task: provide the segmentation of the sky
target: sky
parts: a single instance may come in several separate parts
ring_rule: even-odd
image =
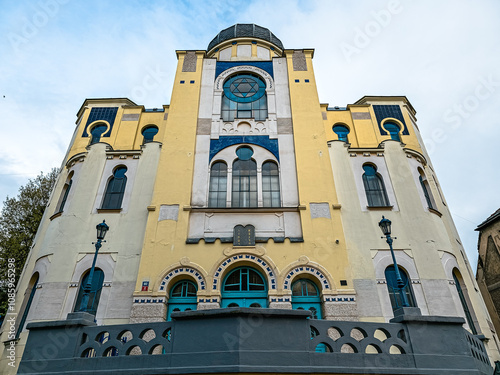
[[[500,143],[500,2],[493,0],[418,0],[341,0],[214,1],[206,0],[144,1],[52,0],[14,1],[0,0],[0,175],[0,200],[17,195],[19,187],[38,174],[60,166],[75,128],[76,114],[85,98],[126,97],[148,108],[158,108],[169,103],[177,61],[175,50],[204,50],[219,31],[236,23],[254,23],[270,29],[288,49],[315,48],[314,65],[320,100],[332,106],[345,106],[367,95],[406,95],[417,112],[417,122],[473,269],[477,263],[477,225],[500,207],[498,154],[496,150]]]

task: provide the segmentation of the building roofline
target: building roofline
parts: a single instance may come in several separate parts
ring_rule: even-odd
[[[80,118],[86,106],[87,106],[92,103],[104,103],[109,102],[116,103],[120,103],[124,105],[128,105],[137,106],[137,104],[127,98],[86,98],[77,113],[77,118]]]
[[[500,220],[500,209],[499,209],[496,211],[486,219],[486,220],[479,224],[475,230],[478,231],[498,220]]]
[[[401,96],[396,95],[396,96],[391,95],[387,96],[381,95],[365,95],[353,104],[366,104],[367,101],[370,101],[379,99],[383,99],[388,101],[392,100],[393,101],[403,101],[408,107],[411,113],[414,115],[416,114],[416,111],[407,97],[403,95]]]

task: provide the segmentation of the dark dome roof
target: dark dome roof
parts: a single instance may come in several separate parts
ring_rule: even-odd
[[[207,51],[209,51],[213,48],[218,44],[227,40],[240,37],[247,37],[256,38],[268,41],[272,43],[282,50],[284,49],[282,43],[269,29],[253,24],[236,24],[223,30],[210,42],[208,46]]]

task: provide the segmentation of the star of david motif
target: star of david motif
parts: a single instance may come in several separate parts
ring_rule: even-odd
[[[231,92],[236,96],[245,98],[246,97],[250,97],[256,94],[259,88],[258,83],[251,79],[246,78],[242,78],[236,80],[231,83],[230,88]]]

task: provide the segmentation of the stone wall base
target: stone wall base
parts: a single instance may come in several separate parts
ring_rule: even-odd
[[[360,319],[359,318],[356,302],[324,302],[323,307],[324,319],[331,320],[356,321]]]
[[[290,310],[292,309],[292,305],[291,302],[270,302],[269,304],[269,308],[282,309]]]
[[[136,323],[157,322],[166,320],[167,311],[167,307],[165,303],[134,303],[131,310],[130,323]]]
[[[218,302],[198,302],[197,306],[197,310],[201,310],[216,309],[220,308],[220,306]]]

